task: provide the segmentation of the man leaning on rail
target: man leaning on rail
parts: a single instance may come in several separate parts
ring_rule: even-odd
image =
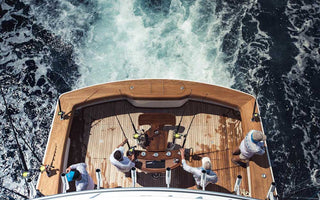
[[[259,155],[263,155],[265,152],[265,145],[264,141],[266,140],[266,135],[264,135],[261,131],[255,130],[250,130],[242,141],[240,145],[237,149],[233,151],[234,158],[232,158],[232,162],[243,167],[246,167],[246,163],[248,163],[250,158],[255,154]]]
[[[92,179],[86,170],[86,164],[84,163],[77,163],[79,164],[74,164],[70,166],[66,169],[67,174],[66,175],[68,182],[75,181],[76,187],[76,191],[90,190],[94,189],[94,183]]]
[[[201,187],[201,179],[202,171],[205,170],[206,172],[206,178],[205,187],[210,183],[215,184],[218,180],[217,174],[211,170],[211,162],[209,157],[203,157],[202,160],[202,166],[200,167],[192,167],[187,164],[185,158],[184,153],[185,155],[185,150],[186,149],[182,148],[180,150],[182,162],[182,166],[184,170],[190,173],[192,173],[196,183],[198,189],[202,188]]]

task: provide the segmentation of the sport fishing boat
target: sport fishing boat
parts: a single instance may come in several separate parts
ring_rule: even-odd
[[[233,150],[237,149],[247,133],[251,130],[263,131],[256,99],[251,95],[231,89],[202,83],[178,80],[147,79],[143,80],[132,80],[115,82],[92,86],[62,94],[59,98],[53,121],[43,162],[46,166],[46,173],[40,173],[36,189],[44,196],[37,199],[146,199],[253,199],[276,199],[275,184],[269,157],[268,151],[262,156],[253,156],[245,167],[236,165],[231,160]],[[197,167],[201,166],[201,158],[209,157],[212,162],[212,170],[217,173],[218,183],[197,189],[192,174],[185,172],[181,166],[180,148],[185,148],[187,163],[191,166]],[[75,186],[67,182],[65,177],[66,167],[76,163],[86,163],[88,172],[98,189],[75,192]],[[111,164],[109,158],[111,153],[125,138],[129,139],[125,147],[129,154],[135,154],[140,165],[133,168],[129,174],[121,172]],[[206,179],[204,173],[201,180]]]

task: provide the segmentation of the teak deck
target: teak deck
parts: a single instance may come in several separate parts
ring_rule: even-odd
[[[46,152],[44,163],[51,161],[55,150],[55,175],[48,177],[42,174],[38,183],[38,190],[47,195],[60,193],[60,174],[65,171],[64,166],[80,162],[86,162],[88,166],[88,171],[96,184],[95,169],[101,169],[102,175],[103,188],[124,187],[132,187],[131,179],[128,175],[118,171],[115,167],[110,164],[109,157],[111,153],[124,139],[121,129],[116,118],[116,115],[132,147],[138,143],[133,139],[133,128],[128,113],[129,113],[136,127],[147,130],[150,126],[146,125],[138,126],[139,115],[146,113],[166,113],[173,114],[177,125],[182,117],[180,132],[185,134],[190,130],[186,140],[185,149],[191,149],[190,157],[187,163],[192,166],[201,166],[201,157],[209,156],[213,164],[212,169],[219,175],[217,184],[209,184],[206,190],[228,193],[232,192],[237,175],[242,175],[241,194],[261,199],[265,199],[270,185],[273,180],[272,174],[267,155],[252,158],[247,169],[234,165],[231,161],[233,150],[238,147],[247,132],[252,129],[262,130],[261,123],[251,121],[255,101],[252,96],[232,90],[215,86],[185,81],[159,80],[138,80],[112,83],[87,88],[68,93],[60,97],[62,109],[67,112],[67,119],[61,121],[56,113]],[[164,173],[145,173],[138,170],[136,187],[166,187]],[[186,172],[179,166],[172,171],[171,187],[196,189],[192,175]],[[138,107],[131,105],[141,101],[155,101],[159,102],[165,100],[182,101],[188,99],[182,106],[169,108],[162,106],[158,108],[144,107]],[[67,142],[66,137],[70,137],[70,147],[68,163],[63,162]],[[176,126],[168,127],[169,134],[168,139],[172,140],[172,133]],[[176,143],[182,145],[184,138],[176,139]],[[52,187],[47,187],[46,181],[51,182]]]

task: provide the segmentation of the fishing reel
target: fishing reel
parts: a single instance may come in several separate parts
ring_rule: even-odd
[[[41,165],[39,169],[39,170],[41,173],[46,172],[47,176],[50,177],[53,175],[52,173],[54,166],[48,165]]]
[[[133,146],[128,150],[127,155],[133,155],[136,147],[138,146]]]
[[[178,133],[174,133],[173,135],[174,139],[180,139],[184,136],[182,134]]]
[[[253,113],[251,120],[253,122],[259,122],[260,121],[260,117],[259,113]]]
[[[137,140],[139,146],[140,146],[145,149],[148,143],[148,135],[146,134],[145,133],[144,129],[140,129],[142,130],[136,130],[138,131],[134,134],[133,138]]]
[[[29,171],[24,171],[22,174],[23,179],[24,178],[28,178],[30,175]]]
[[[142,136],[143,138],[144,133],[144,129],[140,129],[142,130],[137,130],[137,131],[133,136],[133,138],[138,140],[138,142],[141,138]]]
[[[60,115],[60,120],[64,120],[64,118],[65,112],[61,111],[59,111],[58,114],[59,117]]]

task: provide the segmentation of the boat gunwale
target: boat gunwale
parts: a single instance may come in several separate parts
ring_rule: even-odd
[[[71,117],[67,120],[62,120],[58,119],[58,104],[56,105],[56,109],[52,123],[50,131],[46,148],[45,155],[47,155],[51,137],[53,137],[52,133],[55,125],[58,126],[61,120],[63,126],[67,127],[64,133],[64,138],[69,136],[72,123],[73,115],[76,110],[90,105],[90,104],[94,105],[106,102],[121,100],[126,99],[136,99],[140,100],[143,99],[152,101],[153,100],[160,100],[162,99],[173,100],[189,98],[198,101],[202,101],[207,103],[211,103],[229,108],[240,111],[242,117],[243,113],[243,107],[250,107],[252,113],[253,105],[256,100],[254,96],[240,91],[220,86],[212,85],[205,83],[196,82],[179,80],[163,79],[140,79],[138,80],[131,80],[111,82],[82,88],[65,93],[59,96],[59,98],[63,103],[63,107],[68,109],[66,110]],[[197,92],[194,94],[187,94],[181,95],[177,94],[173,97],[168,96],[159,98],[160,97],[151,97],[147,95],[144,97],[138,95],[130,94],[122,94],[120,88],[116,88],[119,90],[119,93],[115,92],[116,91],[113,87],[113,93],[109,94],[105,92],[105,96],[99,98],[85,99],[85,101],[78,101],[75,103],[66,102],[70,96],[71,97],[82,90],[90,90],[96,88],[103,88],[106,86],[110,87],[110,84],[115,84],[112,86],[122,85],[123,88],[127,84],[136,82],[141,83],[140,81],[147,81],[151,84],[155,82],[160,85],[163,85],[163,81],[170,81],[174,83],[178,83],[181,82],[187,85],[192,92],[193,86],[197,89],[201,88],[202,90]],[[227,90],[229,95],[234,94],[235,96],[239,95],[244,98],[241,103],[237,102],[238,104],[233,104],[229,102],[224,102],[220,103],[207,92],[211,89],[215,89],[222,93]],[[252,123],[246,119],[246,124],[244,129],[247,130],[253,127],[258,127],[263,131],[262,123]],[[267,159],[271,170],[272,180],[274,181],[269,154],[267,154]],[[65,153],[66,139],[65,142],[62,147],[63,147],[62,155],[59,155],[63,158]],[[61,170],[63,166],[63,161],[61,161],[59,166],[56,167]],[[41,174],[40,174],[37,186],[39,189],[41,178]],[[50,159],[50,157],[45,156],[43,159],[44,164],[46,159]],[[61,185],[61,181],[59,176],[59,185]],[[58,175],[63,172],[58,171]],[[88,97],[94,96],[95,92],[94,94]],[[229,105],[236,105],[234,107]],[[259,107],[258,110],[259,113]]]
[[[242,200],[255,200],[256,198],[249,197],[236,195],[232,194],[217,192],[212,191],[196,190],[177,188],[156,187],[128,187],[124,188],[111,188],[95,190],[89,190],[74,192],[58,194],[39,198],[35,199],[38,200],[43,200],[61,198],[59,197],[75,196],[83,194],[107,193],[116,192],[145,192],[143,191],[152,192],[161,192],[161,193],[165,192],[170,193],[175,192],[179,194],[180,193],[184,193],[202,195],[206,195],[215,197],[217,196],[221,197],[237,199]]]

